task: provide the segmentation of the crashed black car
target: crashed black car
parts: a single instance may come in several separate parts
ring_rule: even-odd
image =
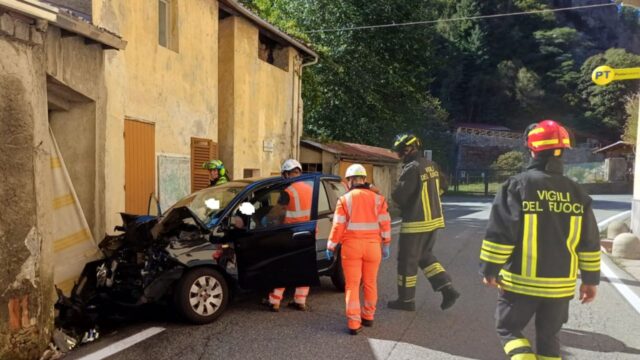
[[[65,298],[67,314],[72,306],[76,313],[97,313],[100,307],[114,304],[131,307],[170,299],[179,312],[190,322],[201,324],[211,322],[223,313],[234,289],[266,290],[271,288],[319,284],[319,276],[330,276],[334,285],[340,290],[344,290],[344,279],[339,261],[325,259],[325,251],[335,204],[346,189],[339,177],[320,174],[309,174],[287,180],[279,177],[235,181],[196,192],[182,199],[160,217],[122,214],[123,225],[117,228],[122,234],[106,237],[99,245],[104,255],[104,259],[87,264],[70,298]],[[278,200],[286,187],[297,181],[306,182],[313,187],[311,220],[292,224],[285,224],[278,220]]]

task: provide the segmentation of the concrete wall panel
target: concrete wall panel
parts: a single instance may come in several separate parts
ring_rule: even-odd
[[[0,119],[0,133],[3,139],[0,143],[0,203],[5,205],[0,221],[0,261],[3,265],[3,270],[0,274],[0,358],[21,359],[39,358],[46,345],[51,333],[53,309],[52,292],[51,235],[49,229],[51,225],[52,200],[51,189],[46,177],[50,167],[49,154],[45,151],[48,134],[46,106],[46,89],[45,62],[42,47],[27,44],[10,37],[0,37]]]

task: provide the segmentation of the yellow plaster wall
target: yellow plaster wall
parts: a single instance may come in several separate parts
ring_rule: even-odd
[[[108,179],[105,183],[107,230],[119,222],[118,212],[123,211],[125,202],[124,183],[124,118],[155,123],[156,134],[156,154],[166,153],[190,156],[190,137],[209,138],[218,141],[218,8],[216,0],[178,0],[178,24],[179,48],[177,52],[158,45],[158,2],[153,0],[93,0],[94,24],[120,34],[128,43],[125,51],[106,51],[105,56],[105,73],[108,91],[107,122],[104,137],[104,176]]]
[[[220,137],[221,156],[234,178],[242,178],[244,169],[260,169],[260,176],[268,176],[273,173],[278,173],[283,159],[298,156],[299,133],[301,128],[299,84],[299,57],[296,51],[290,47],[286,49],[289,60],[288,72],[258,59],[258,28],[243,18],[231,17],[222,21],[220,27],[220,74],[220,111],[221,133],[226,134]],[[264,146],[265,141],[273,145],[273,151],[265,151]]]

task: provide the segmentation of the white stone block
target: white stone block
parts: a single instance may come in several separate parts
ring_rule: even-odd
[[[640,259],[640,239],[636,236],[630,233],[622,233],[615,237],[613,244],[612,255],[616,257],[627,259]]]
[[[607,230],[607,238],[610,239],[615,239],[619,234],[631,232],[629,228],[626,224],[625,222],[619,221],[613,221],[608,225]]]

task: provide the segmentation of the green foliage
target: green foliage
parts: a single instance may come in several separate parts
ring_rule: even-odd
[[[636,96],[628,97],[625,107],[627,116],[623,133],[622,138],[625,141],[630,142],[636,144],[637,133],[638,119],[640,108],[639,101],[640,103],[640,96]]]
[[[519,151],[514,150],[500,155],[496,160],[491,166],[491,170],[507,170],[520,171],[524,166],[525,158],[523,153]]]
[[[586,60],[582,66],[580,80],[577,87],[577,98],[575,104],[582,109],[583,115],[580,120],[582,127],[606,137],[613,139],[619,138],[627,116],[625,109],[625,99],[637,91],[637,84],[633,81],[622,81],[614,82],[606,86],[598,86],[593,84],[590,77],[595,68],[605,64],[615,68],[640,67],[640,56],[629,53],[622,49],[609,49],[605,53],[595,55]]]
[[[321,55],[319,64],[303,69],[303,95],[305,103],[305,135],[317,138],[343,140],[388,147],[396,133],[408,131],[419,134],[436,159],[446,165],[453,151],[451,129],[456,122],[498,123],[520,131],[532,122],[545,118],[556,119],[576,129],[593,133],[614,140],[620,137],[626,119],[625,98],[636,90],[635,82],[617,82],[606,87],[597,87],[591,83],[591,71],[597,66],[606,64],[616,67],[640,67],[640,57],[619,49],[611,49],[601,53],[613,40],[611,33],[603,34],[616,27],[628,43],[639,23],[636,14],[624,8],[621,13],[609,12],[605,20],[597,10],[562,14],[547,13],[482,20],[465,19],[434,24],[353,31],[312,32],[308,30],[344,28],[370,25],[455,18],[543,9],[553,6],[546,0],[360,0],[344,1],[322,0],[241,0],[251,9],[276,26],[310,44]]]

